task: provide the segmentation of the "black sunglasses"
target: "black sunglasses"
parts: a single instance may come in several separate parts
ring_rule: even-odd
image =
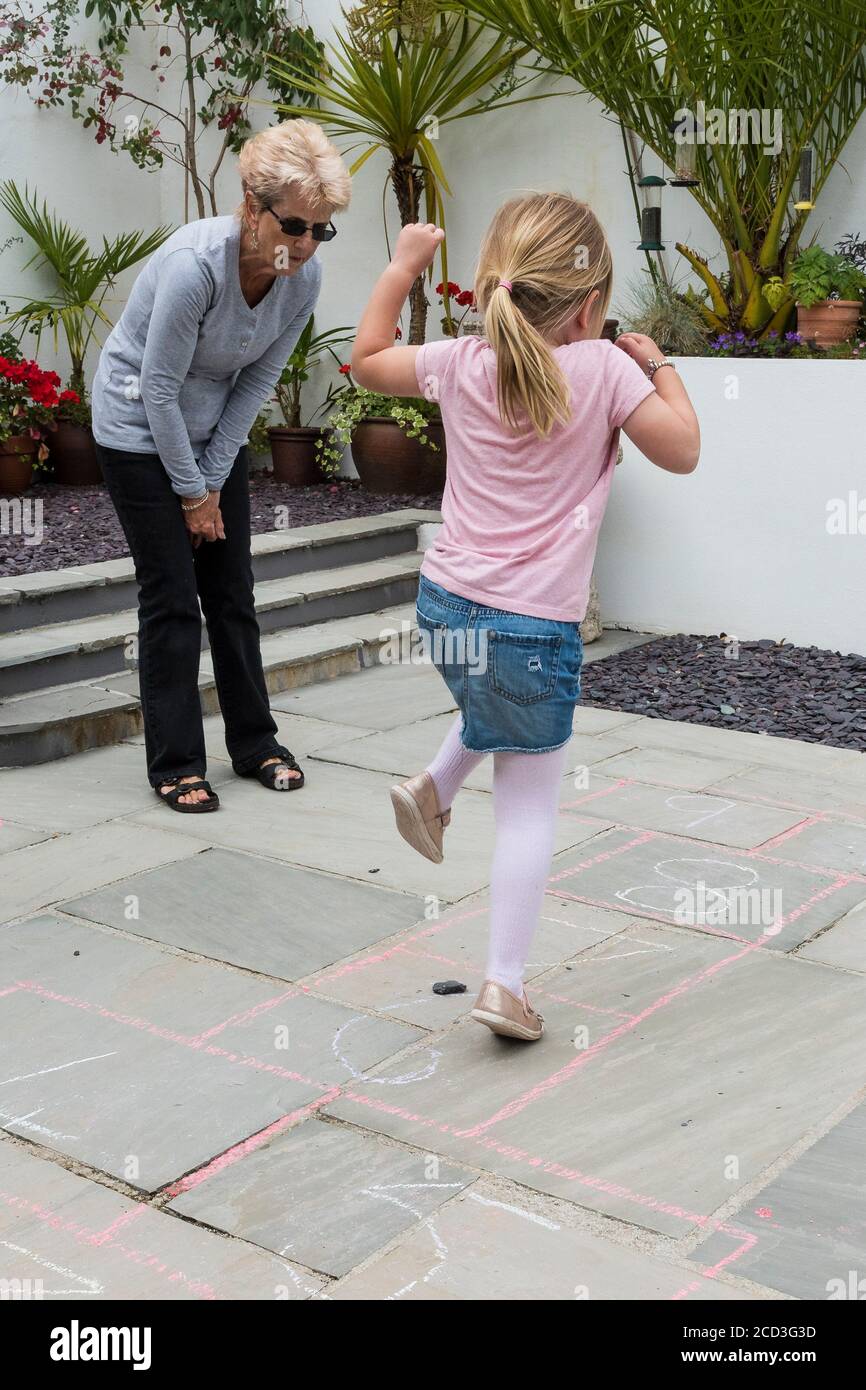
[[[265,209],[271,213],[279,222],[282,232],[289,237],[300,237],[309,230],[314,241],[321,242],[329,241],[336,236],[337,231],[332,222],[308,225],[303,219],[295,217],[281,218],[270,205],[264,205]]]

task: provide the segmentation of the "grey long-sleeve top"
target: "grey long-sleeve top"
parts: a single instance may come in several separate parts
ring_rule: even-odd
[[[322,266],[315,255],[292,276],[278,276],[260,303],[251,309],[242,293],[238,269],[240,222],[232,215],[200,219],[178,229],[151,256],[137,278],[123,312],[102,348],[92,391],[93,434],[98,443],[120,450],[158,453],[176,494],[200,496],[204,488],[221,489],[256,417],[274,387],[318,298]]]

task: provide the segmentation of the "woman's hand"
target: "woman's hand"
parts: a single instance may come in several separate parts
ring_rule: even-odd
[[[392,264],[405,270],[415,279],[430,265],[445,234],[444,230],[431,223],[419,223],[408,224],[401,229],[392,259]]]
[[[665,354],[649,336],[637,333],[626,333],[619,336],[615,341],[615,345],[627,353],[646,372],[648,368],[649,360],[653,358],[657,361],[663,358]]]
[[[207,501],[191,510],[184,510],[182,514],[194,549],[203,542],[226,538],[219,505],[220,491],[209,491]],[[195,498],[183,498],[182,501],[193,501]]]

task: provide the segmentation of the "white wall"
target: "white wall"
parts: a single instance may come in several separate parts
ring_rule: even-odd
[[[717,360],[693,358],[676,360],[703,429],[702,458],[694,474],[676,477],[653,466],[623,437],[624,459],[618,467],[599,544],[596,571],[605,623],[640,630],[732,635],[743,639],[772,638],[848,652],[866,653],[866,496],[863,451],[866,427],[865,365],[855,362]],[[827,509],[835,498],[847,502],[852,491],[862,507],[862,532],[830,533]]]

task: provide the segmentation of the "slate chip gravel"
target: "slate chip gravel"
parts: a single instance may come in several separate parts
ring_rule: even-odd
[[[741,643],[734,649],[730,637],[666,636],[584,666],[581,704],[667,719],[765,734],[866,751],[866,656],[781,644],[771,639]]]

